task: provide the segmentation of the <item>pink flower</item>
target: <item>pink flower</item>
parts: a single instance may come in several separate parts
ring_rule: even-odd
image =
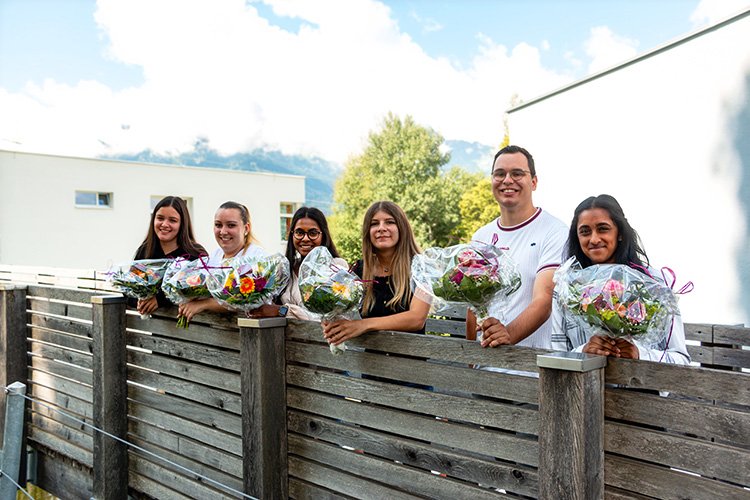
[[[464,276],[463,272],[459,270],[456,270],[455,274],[454,274],[450,277],[450,281],[454,282],[457,286],[458,285],[460,284]]]
[[[640,323],[646,319],[646,309],[643,303],[639,301],[634,301],[628,308],[626,315],[627,319],[634,323]]]
[[[611,297],[621,298],[624,291],[624,286],[620,281],[616,280],[610,279],[605,284],[602,290],[605,294],[607,294]]]

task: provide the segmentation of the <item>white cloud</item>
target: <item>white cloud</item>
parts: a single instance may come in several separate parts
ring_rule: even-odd
[[[498,144],[503,136],[503,115],[514,92],[525,100],[568,82],[571,78],[545,69],[540,62],[540,49],[524,43],[508,48],[483,35],[472,63],[462,70],[446,59],[429,57],[409,36],[400,31],[387,6],[372,0],[345,0],[317,2],[268,1],[275,14],[303,21],[298,32],[285,31],[261,16],[253,5],[241,0],[197,0],[133,1],[99,0],[96,16],[110,58],[142,69],[145,82],[139,86],[116,92],[95,81],[66,86],[50,81],[15,94],[0,93],[0,137],[17,140],[33,151],[87,156],[104,153],[135,152],[144,149],[174,153],[190,149],[197,137],[207,138],[211,146],[226,154],[265,146],[291,154],[315,155],[339,162],[361,151],[368,134],[390,110],[400,115],[411,114],[420,123],[431,126],[447,138]]]
[[[410,15],[422,28],[422,32],[427,33],[437,32],[442,30],[444,26],[434,19],[429,17],[425,18],[422,17],[417,14],[416,11],[411,11]]]
[[[701,0],[691,15],[690,20],[696,28],[702,26],[715,23],[749,8],[750,8],[750,1],[746,0]]]
[[[590,36],[584,45],[586,54],[591,58],[589,65],[589,73],[594,73],[615,65],[631,58],[637,54],[638,41],[616,35],[612,30],[605,26],[591,28]]]

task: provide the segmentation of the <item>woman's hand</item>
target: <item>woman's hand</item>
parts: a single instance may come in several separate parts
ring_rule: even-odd
[[[155,296],[145,299],[139,299],[137,303],[137,309],[139,313],[143,316],[149,315],[155,311],[159,307],[158,302]]]
[[[275,304],[265,304],[260,307],[249,312],[250,317],[255,318],[275,317],[279,317],[280,306]]]
[[[625,339],[620,338],[616,339],[599,335],[594,335],[583,348],[584,353],[633,359],[639,359],[639,354],[637,346]]]
[[[481,326],[482,334],[482,338],[481,343],[482,347],[496,347],[500,345],[511,345],[512,343],[509,332],[507,330],[504,324],[494,317],[490,317],[483,322]]]
[[[629,341],[623,338],[617,338],[616,341],[616,345],[620,351],[620,357],[628,359],[639,359],[639,352],[637,346]]]
[[[323,329],[324,337],[330,344],[337,345],[350,339],[359,336],[367,331],[365,323],[365,320],[338,320],[330,323],[324,322],[323,325]]]
[[[200,300],[195,300],[183,303],[179,305],[179,315],[185,317],[188,322],[192,320],[194,316],[202,312],[207,309],[210,305],[213,299],[202,299]]]

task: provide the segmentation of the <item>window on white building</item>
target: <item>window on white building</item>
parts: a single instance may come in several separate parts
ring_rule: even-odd
[[[287,236],[290,230],[293,216],[296,211],[298,207],[298,204],[291,202],[280,202],[280,238],[284,243],[287,239]]]
[[[86,191],[75,191],[75,203],[76,207],[87,207],[108,208],[112,208],[113,194],[114,193]]]

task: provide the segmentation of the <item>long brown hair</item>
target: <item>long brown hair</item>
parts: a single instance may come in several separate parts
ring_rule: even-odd
[[[378,201],[371,205],[367,211],[363,220],[362,233],[363,280],[373,280],[377,263],[376,250],[372,243],[370,235],[370,225],[372,220],[377,213],[382,211],[393,217],[396,222],[399,234],[392,263],[391,286],[395,296],[385,305],[392,309],[398,304],[408,307],[411,294],[411,264],[413,256],[421,252],[415,240],[411,226],[405,213],[398,205],[390,201]],[[371,287],[367,287],[362,307],[362,311],[369,312],[374,304],[374,297]]]
[[[154,230],[154,223],[157,212],[164,207],[170,207],[176,210],[180,217],[180,225],[176,239],[178,245],[187,255],[196,256],[206,253],[205,249],[199,244],[195,240],[190,217],[186,202],[182,198],[175,196],[167,196],[158,202],[154,208],[151,215],[148,232],[140,248],[143,249],[144,258],[153,258],[157,248],[159,248],[160,242]]]

